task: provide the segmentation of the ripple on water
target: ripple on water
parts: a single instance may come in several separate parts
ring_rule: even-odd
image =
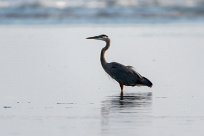
[[[122,101],[119,96],[108,96],[106,100],[102,101],[101,112],[101,124],[103,133],[107,132],[111,131],[110,132],[114,131],[114,129],[110,129],[113,127],[121,130],[122,129],[127,128],[126,125],[131,126],[127,129],[134,129],[138,126],[145,125],[147,125],[151,123],[151,117],[152,93],[150,92],[147,92],[143,93],[131,93],[127,94],[123,97]]]

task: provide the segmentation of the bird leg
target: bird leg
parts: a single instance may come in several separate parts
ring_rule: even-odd
[[[123,99],[123,84],[120,83],[121,92],[120,95],[122,101]]]

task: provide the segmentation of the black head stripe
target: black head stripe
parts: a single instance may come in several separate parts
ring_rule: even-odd
[[[107,35],[103,34],[101,35],[98,36],[100,37],[109,37]]]

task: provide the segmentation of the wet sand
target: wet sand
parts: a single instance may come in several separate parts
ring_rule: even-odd
[[[126,135],[131,136],[156,136],[160,135],[171,136],[193,136],[191,135],[202,136],[204,133],[203,129],[204,121],[204,110],[202,106],[204,94],[204,88],[202,84],[204,80],[204,63],[203,58],[204,46],[204,28],[202,24],[173,24],[171,25],[146,25],[124,26],[8,26],[0,26],[0,33],[0,126],[1,130],[0,135],[5,136],[34,136],[39,135],[46,136],[83,136],[87,135],[94,136],[122,136]],[[152,88],[142,87],[125,87],[124,100],[121,101],[119,96],[120,90],[119,85],[104,72],[100,64],[99,58],[101,49],[104,45],[102,41],[87,40],[84,38],[104,33],[108,35],[112,39],[110,48],[106,56],[108,62],[115,61],[127,65],[132,65],[136,71],[150,79],[154,84]]]

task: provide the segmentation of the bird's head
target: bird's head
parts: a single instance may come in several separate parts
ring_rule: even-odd
[[[90,37],[86,38],[87,39],[92,39],[105,41],[109,40],[108,36],[104,34],[102,34],[102,35]]]

